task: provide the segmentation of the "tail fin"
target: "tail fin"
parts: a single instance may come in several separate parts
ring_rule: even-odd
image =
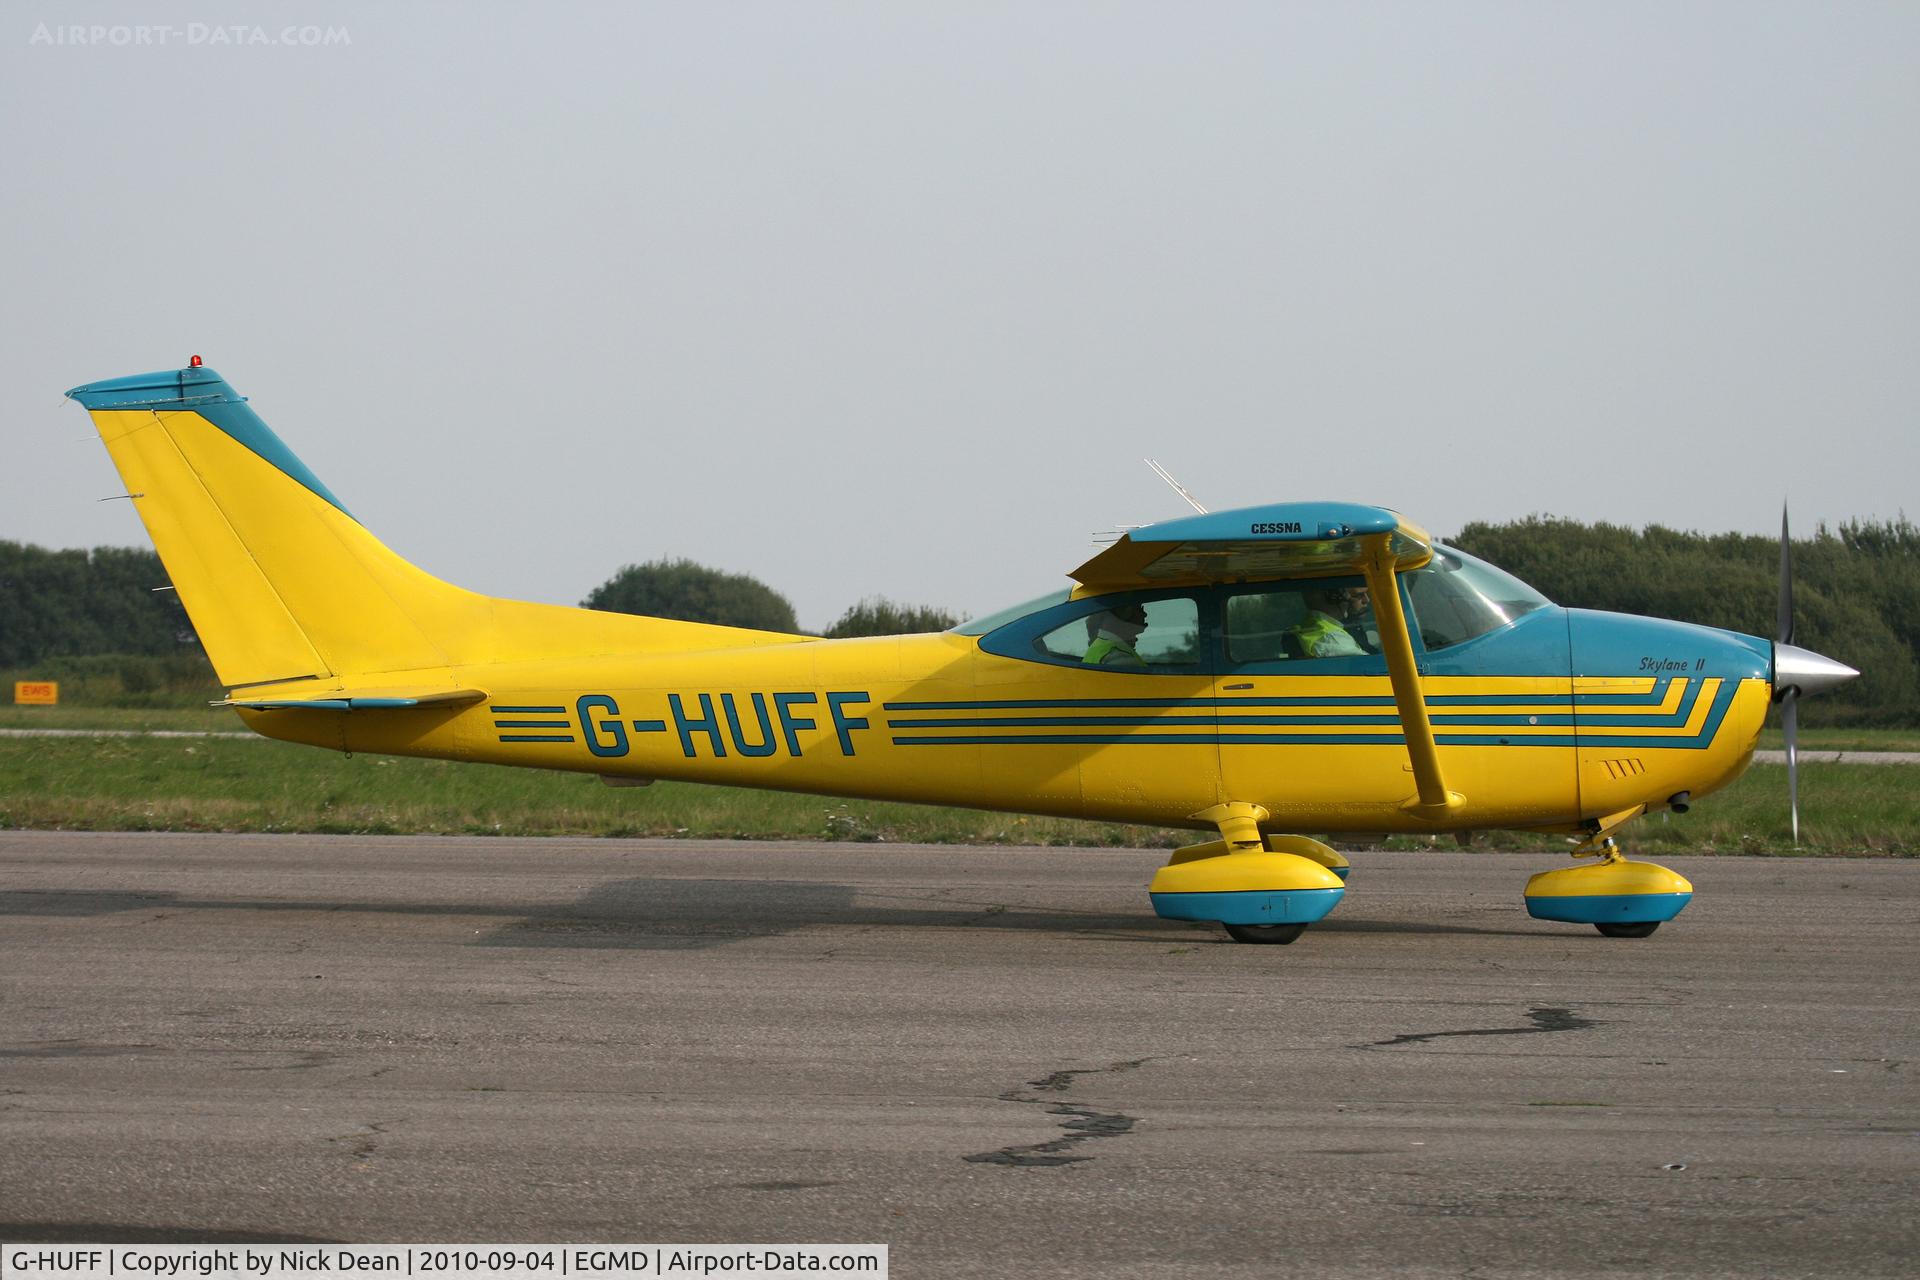
[[[788,642],[797,637],[495,599],[455,587],[407,563],[368,532],[213,369],[198,366],[91,383],[66,393],[88,409],[223,684],[236,687],[308,678],[350,680],[361,675],[451,668],[483,663]]]

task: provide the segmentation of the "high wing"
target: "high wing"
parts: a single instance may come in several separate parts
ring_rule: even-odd
[[[1389,509],[1352,503],[1296,502],[1212,512],[1136,528],[1071,573],[1082,584],[1075,596],[1151,587],[1361,574],[1366,577],[1417,790],[1407,810],[1436,820],[1463,805],[1465,799],[1445,785],[1395,574],[1427,565],[1433,554],[1431,535]]]
[[[1384,544],[1396,572],[1422,567],[1432,557],[1432,538],[1425,530],[1386,508],[1349,503],[1294,502],[1207,513],[1135,528],[1070,574],[1083,585],[1079,595],[1148,587],[1358,574]]]

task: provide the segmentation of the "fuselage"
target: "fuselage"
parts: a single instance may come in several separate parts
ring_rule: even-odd
[[[1490,827],[1568,828],[1642,805],[1654,809],[1722,787],[1747,765],[1769,703],[1771,648],[1765,640],[1687,624],[1505,600],[1479,634],[1415,573],[1401,590],[1414,617],[1421,683],[1447,784],[1462,802],[1440,820],[1409,810],[1413,779],[1384,659],[1371,653],[1322,660],[1288,655],[1234,620],[1252,615],[1248,587],[1221,586],[1124,593],[1183,629],[1145,670],[1090,666],[1074,656],[1081,621],[1116,598],[1092,596],[1045,602],[992,625],[947,633],[506,664],[381,675],[392,683],[442,683],[486,690],[488,698],[463,708],[242,712],[259,733],[336,749],[434,756],[641,779],[679,780],[1198,828],[1194,815],[1226,800],[1264,805],[1276,830],[1408,832]]]

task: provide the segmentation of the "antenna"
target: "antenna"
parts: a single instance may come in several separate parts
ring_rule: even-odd
[[[1197,512],[1203,514],[1208,513],[1208,508],[1201,503],[1165,468],[1155,460],[1149,458],[1144,460],[1148,466]]]

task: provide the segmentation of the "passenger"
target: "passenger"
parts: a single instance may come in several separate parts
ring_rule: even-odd
[[[1300,645],[1301,656],[1312,658],[1364,655],[1367,651],[1347,628],[1348,621],[1363,616],[1370,608],[1370,594],[1365,586],[1337,587],[1329,586],[1310,589],[1303,594],[1309,611],[1305,619],[1290,631]]]
[[[1138,604],[1119,606],[1090,615],[1087,620],[1087,629],[1090,642],[1083,658],[1083,664],[1120,669],[1144,669],[1147,665],[1137,652],[1136,645],[1147,624],[1144,607]]]

